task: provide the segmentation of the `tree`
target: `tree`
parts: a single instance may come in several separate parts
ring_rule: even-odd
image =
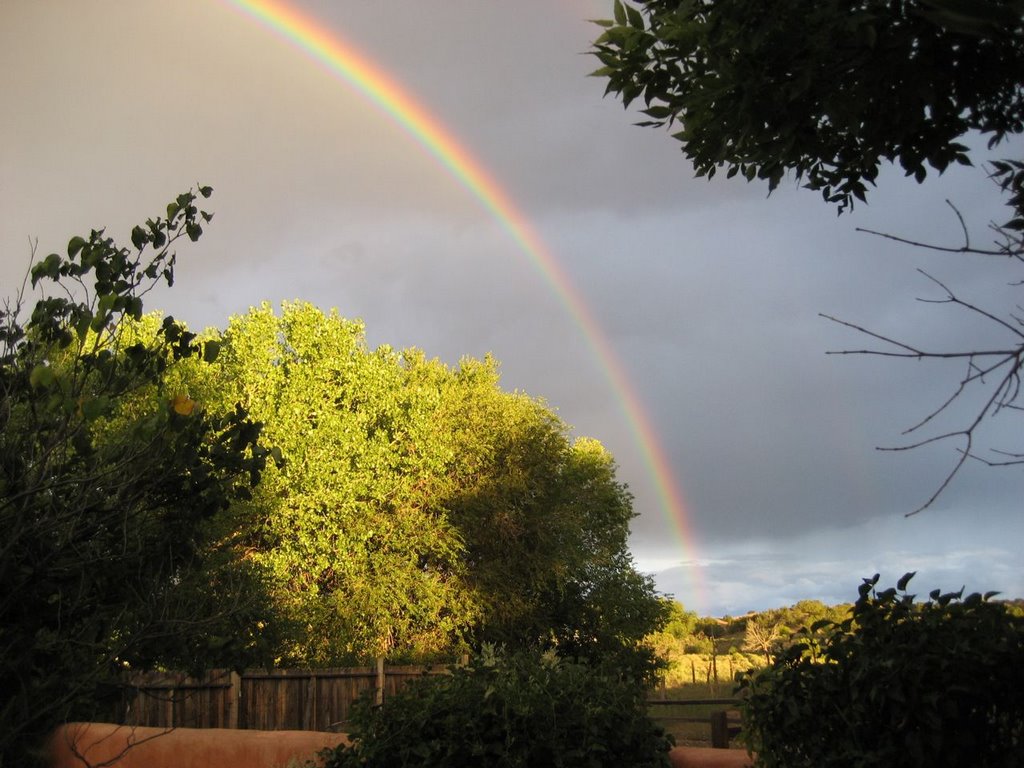
[[[636,7],[614,0],[614,19],[597,22],[605,28],[592,49],[603,65],[594,74],[608,79],[607,91],[619,95],[626,106],[641,98],[649,126],[671,126],[698,175],[710,177],[723,166],[729,175],[768,181],[770,191],[790,172],[843,212],[874,185],[882,161],[897,163],[920,183],[930,167],[942,173],[951,163],[971,164],[967,147],[957,140],[970,131],[989,135],[989,150],[1010,135],[1024,132],[1024,6],[1014,0],[906,0],[797,0],[782,7],[757,0],[646,0]],[[904,432],[908,441],[884,450],[908,450],[947,440],[957,444],[958,458],[934,492],[911,515],[932,505],[970,457],[993,467],[1024,464],[1024,448],[998,446],[983,451],[977,444],[983,422],[1021,409],[1021,372],[1024,365],[1024,334],[1015,306],[1001,311],[973,304],[927,273],[940,294],[923,300],[952,306],[989,323],[994,337],[963,348],[930,348],[827,315],[823,316],[868,336],[882,346],[836,352],[945,362],[958,366],[949,396]],[[998,240],[992,248],[973,247],[963,218],[964,244],[950,247],[896,239],[916,246],[966,254],[1024,260],[1024,162],[992,161],[990,176],[1007,195],[1011,216],[1005,223],[992,226]],[[961,425],[947,430],[936,428],[939,416],[976,396]]]
[[[1020,766],[1023,713],[1024,664],[1024,618],[1012,615],[1003,604],[991,601],[991,595],[932,592],[927,602],[919,603],[906,591],[913,574],[906,574],[894,588],[877,591],[878,576],[863,581],[851,616],[841,622],[821,621],[799,635],[799,641],[781,653],[769,667],[741,674],[742,707],[748,744],[765,768],[829,768],[843,766]]]
[[[793,642],[792,638],[816,623],[826,620],[837,624],[849,617],[852,604],[842,604],[829,606],[817,600],[802,600],[790,606],[758,614],[757,619],[777,624],[779,637],[775,648],[786,647]]]
[[[335,664],[382,656],[421,660],[447,657],[488,640],[518,646],[543,643],[573,654],[604,653],[633,647],[660,621],[661,609],[650,580],[637,574],[627,551],[628,524],[633,515],[629,493],[615,478],[614,461],[595,440],[569,441],[568,429],[542,401],[501,390],[495,361],[466,359],[453,369],[414,350],[368,349],[362,325],[298,301],[284,304],[279,316],[268,304],[232,319],[226,331],[204,336],[221,347],[217,360],[178,367],[179,387],[190,397],[226,410],[237,401],[264,424],[266,438],[281,450],[282,466],[268,467],[251,500],[236,503],[220,517],[220,529],[237,554],[269,577],[274,601],[288,621],[288,641],[278,651],[282,663]]]
[[[970,130],[990,134],[992,145],[1024,128],[1024,8],[1011,0],[985,0],[968,4],[957,0],[797,0],[782,7],[762,0],[644,0],[637,8],[615,0],[613,20],[597,22],[606,28],[592,50],[603,66],[593,74],[608,78],[607,92],[618,94],[625,105],[642,98],[648,125],[678,127],[674,135],[699,176],[713,176],[717,169],[767,181],[773,189],[789,171],[842,209],[865,197],[868,184],[874,184],[882,160],[895,162],[921,182],[929,166],[941,172],[954,162],[969,164],[968,148],[956,141]]]
[[[250,500],[237,501],[218,521],[237,556],[267,574],[275,604],[286,619],[285,642],[277,651],[280,663],[332,665],[385,655],[422,657],[456,652],[478,610],[463,583],[462,542],[456,530],[430,501],[447,457],[431,415],[439,395],[425,387],[412,386],[397,354],[385,346],[373,352],[366,347],[362,325],[298,302],[285,305],[279,317],[267,303],[231,320],[224,333],[210,332],[223,351],[215,362],[197,361],[183,373],[182,385],[191,395],[227,411],[237,401],[263,423],[267,437],[281,453],[281,466],[268,468]]]
[[[196,668],[211,662],[240,662],[257,652],[255,621],[262,607],[247,570],[217,566],[203,534],[205,521],[258,478],[267,454],[258,442],[260,429],[241,409],[217,417],[160,384],[165,370],[175,359],[216,356],[216,346],[202,345],[168,317],[149,344],[137,343],[127,329],[142,314],[142,296],[159,281],[173,282],[174,244],[184,236],[197,241],[210,217],[195,204],[211,192],[205,187],[181,195],[168,206],[166,218],[152,219],[131,231],[132,248],[120,247],[101,230],[70,240],[66,256],[51,254],[31,268],[32,286],[51,285],[24,318],[24,289],[0,311],[0,561],[0,743],[0,764],[27,764],[53,725],[71,718],[108,717],[125,668],[146,668],[159,662]],[[158,395],[141,408],[138,394],[151,389]],[[195,576],[200,561],[206,568],[202,581]]]
[[[776,652],[781,637],[780,624],[769,617],[758,617],[749,619],[746,626],[743,649],[764,655],[766,663],[771,663],[772,655]]]
[[[655,655],[665,665],[661,680],[665,682],[673,673],[677,676],[682,673],[681,658],[693,647],[695,640],[694,635],[699,616],[694,612],[685,610],[682,604],[672,598],[663,598],[662,602],[667,610],[667,616],[663,627],[658,631],[651,633],[645,640]]]
[[[669,603],[669,614],[663,631],[681,641],[692,635],[697,626],[698,614],[694,611],[688,610],[678,601],[666,598],[665,600]]]

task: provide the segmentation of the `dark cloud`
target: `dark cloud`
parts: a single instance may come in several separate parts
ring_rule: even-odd
[[[151,1],[6,5],[0,14],[0,239],[2,284],[14,286],[28,262],[28,237],[38,237],[41,252],[59,249],[70,235],[103,224],[117,237],[197,180],[214,185],[216,219],[199,245],[182,249],[177,284],[151,302],[197,326],[215,325],[259,302],[304,299],[365,320],[370,343],[418,347],[449,362],[491,352],[501,361],[505,385],[545,397],[579,433],[598,437],[612,450],[636,498],[633,551],[664,587],[692,605],[702,600],[694,575],[703,574],[707,611],[732,612],[809,597],[847,599],[871,566],[901,572],[923,562],[937,579],[1024,592],[1004,544],[1019,527],[1017,474],[970,465],[934,510],[906,524],[902,515],[925,500],[957,457],[952,443],[909,453],[879,453],[874,446],[900,444],[902,431],[944,400],[961,371],[955,367],[824,353],[865,346],[867,339],[817,316],[822,311],[899,338],[934,346],[980,343],[992,329],[917,298],[941,296],[918,267],[989,307],[1013,307],[1017,292],[1006,264],[927,252],[854,231],[860,227],[956,246],[963,236],[949,197],[981,243],[990,218],[999,216],[998,195],[980,169],[957,169],[922,186],[886,171],[869,204],[837,219],[815,194],[786,183],[775,193],[734,180],[696,181],[668,133],[633,127],[637,114],[602,96],[603,83],[585,76],[595,64],[584,52],[596,30],[585,19],[609,13],[604,0],[483,4],[470,0],[439,4],[302,2],[295,5],[353,43],[418,98],[489,171],[529,219],[591,311],[645,407],[688,503],[687,541],[667,517],[624,410],[562,296],[472,195],[395,122],[344,83],[227,3],[168,4]],[[994,428],[991,441],[1006,446],[1016,424]],[[996,153],[1019,156],[1019,143]]]

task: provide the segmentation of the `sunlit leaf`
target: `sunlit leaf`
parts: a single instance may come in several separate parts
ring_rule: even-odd
[[[170,402],[171,406],[175,413],[182,416],[190,416],[193,412],[197,404],[194,400],[190,399],[187,395],[179,394],[173,397]]]

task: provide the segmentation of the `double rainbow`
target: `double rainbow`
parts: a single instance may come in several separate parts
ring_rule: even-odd
[[[333,32],[280,0],[222,0],[276,34],[368,99],[398,124],[430,154],[484,206],[544,277],[577,325],[610,384],[653,481],[663,511],[670,520],[686,559],[693,561],[693,536],[682,495],[657,435],[627,375],[585,301],[520,210],[474,156],[461,146],[451,132],[378,66]],[[696,567],[690,573],[697,608],[703,600],[703,591]]]

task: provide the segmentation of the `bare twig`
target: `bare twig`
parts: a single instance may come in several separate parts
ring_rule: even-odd
[[[993,250],[976,248],[971,246],[968,228],[960,211],[948,198],[946,202],[954,212],[959,222],[964,238],[964,244],[958,247],[942,246],[936,245],[870,229],[858,227],[856,231],[869,234],[903,244],[934,251],[948,253],[956,253],[989,256],[1020,256],[1008,251],[1005,245]],[[997,225],[993,224],[989,226],[1006,239],[1007,233]]]
[[[967,368],[948,396],[921,419],[902,432],[904,436],[915,434],[946,412],[974,386],[987,394],[966,425],[960,428],[932,435],[901,445],[877,448],[884,451],[907,451],[950,440],[960,441],[957,460],[925,502],[907,515],[914,515],[930,507],[953,481],[969,458],[991,467],[1024,465],[1024,453],[989,449],[1002,459],[992,459],[977,455],[975,449],[978,430],[986,418],[995,416],[1006,410],[1024,410],[1021,400],[1021,375],[1024,363],[1024,318],[1013,312],[1000,315],[960,298],[943,282],[920,268],[920,273],[944,292],[945,296],[939,299],[917,298],[922,303],[954,305],[1011,334],[1017,341],[1004,347],[942,350],[926,349],[869,329],[864,326],[823,313],[821,317],[882,343],[882,348],[865,348],[827,351],[827,354],[845,355],[856,354],[924,360],[965,360]],[[967,226],[960,211],[948,199],[963,232],[964,242],[960,247],[938,246],[866,229],[860,231],[919,248],[949,253],[1022,257],[1019,240],[1003,227],[992,225],[1007,243],[998,250],[983,250],[972,247]],[[1024,312],[1019,305],[1014,309]]]

